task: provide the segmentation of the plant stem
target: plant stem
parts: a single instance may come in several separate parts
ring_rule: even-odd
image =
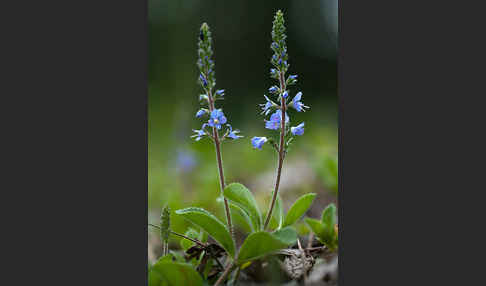
[[[230,272],[234,265],[233,261],[232,263],[229,263],[222,275],[219,278],[214,285],[215,286],[217,286],[221,284],[226,278]]]
[[[170,233],[174,235],[179,236],[186,239],[191,241],[201,246],[205,247],[206,245],[203,243],[195,239],[193,239],[182,234],[180,234],[171,230],[169,230]],[[160,227],[156,225],[150,224],[148,225],[159,229],[160,229]]]
[[[220,140],[218,131],[216,127],[213,127],[213,135],[217,161],[219,176],[221,193],[223,196],[224,203],[227,222],[233,241],[236,245],[234,233],[229,206],[227,199],[225,198],[223,194],[225,186],[224,173],[223,169],[223,165],[221,153]],[[214,104],[214,100],[212,96],[212,88],[208,89],[208,93],[210,113],[215,109]]]
[[[234,278],[234,285],[237,285],[237,281],[239,277],[241,271],[241,267],[238,267],[237,270],[237,272]]]
[[[284,149],[285,128],[286,100],[282,95],[285,91],[284,73],[280,71],[279,76],[280,80],[281,100],[281,115],[282,113],[281,122],[280,140],[279,147],[279,159],[278,163],[277,176],[275,186],[271,203],[265,222],[264,226],[264,230],[266,229],[270,221],[275,203],[276,201],[279,188],[281,173],[283,163],[285,154]]]

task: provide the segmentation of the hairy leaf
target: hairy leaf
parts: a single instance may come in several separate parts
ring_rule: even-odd
[[[324,232],[324,228],[321,222],[321,221],[311,218],[305,218],[305,221],[310,228],[315,234],[319,240],[323,243],[324,243],[321,239],[322,236]]]
[[[283,228],[276,231],[272,233],[274,237],[275,237],[289,246],[295,244],[297,240],[298,236],[296,230],[292,227],[288,226],[288,227]]]
[[[323,226],[323,236],[326,241],[331,244],[329,248],[333,248],[335,247],[336,233],[337,235],[335,225],[337,220],[336,213],[336,209],[335,205],[331,203],[323,210],[321,221]]]
[[[269,225],[271,229],[280,229],[282,226],[284,218],[283,206],[281,198],[278,194],[277,197],[272,213],[272,217],[270,221],[270,225]],[[272,192],[272,196],[273,198],[273,194]]]
[[[240,227],[249,232],[254,232],[255,230],[253,226],[253,223],[247,212],[235,204],[233,203],[229,203],[232,216],[233,219],[234,217],[234,221],[239,223]]]
[[[256,230],[260,230],[262,225],[261,218],[261,214],[259,210],[258,206],[252,193],[243,185],[239,183],[232,183],[225,187],[223,194],[226,198],[246,212],[250,218],[254,229]]]
[[[190,264],[166,261],[160,261],[153,265],[149,274],[149,286],[160,286],[165,285],[169,286],[190,285],[203,285],[203,281],[201,277],[197,272]]]
[[[277,250],[285,248],[288,244],[271,234],[267,232],[263,231],[259,231],[251,234],[248,236],[241,247],[238,257],[237,264],[240,265],[248,261],[253,260],[260,258]]]
[[[296,200],[296,201],[291,207],[288,212],[286,216],[283,224],[282,227],[285,227],[293,224],[302,217],[309,208],[314,200],[316,195],[315,193],[309,193],[302,196]]]
[[[188,230],[184,233],[185,235],[186,236],[193,239],[199,239],[200,233],[194,229],[192,228],[188,228]],[[191,247],[195,245],[195,243],[189,240],[182,238],[181,238],[180,242],[181,248],[185,251]]]
[[[200,227],[210,235],[226,250],[231,257],[234,257],[235,253],[235,246],[228,230],[224,224],[211,213],[201,208],[191,207],[190,208],[182,209],[176,211],[176,214],[183,216],[187,220]]]
[[[230,201],[229,202],[230,210],[232,219],[234,224],[237,225],[247,232],[254,232],[255,230],[252,221],[249,216],[248,213],[238,206]],[[224,203],[222,197],[219,197],[216,201],[222,204]]]

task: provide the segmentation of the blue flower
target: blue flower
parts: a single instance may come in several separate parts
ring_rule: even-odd
[[[271,47],[274,49],[278,49],[279,46],[278,45],[276,42],[272,42]]]
[[[299,136],[304,134],[304,122],[295,127],[291,127],[291,133],[294,135],[299,135]]]
[[[267,114],[271,111],[271,107],[275,104],[265,95],[264,96],[267,101],[265,104],[261,104],[259,105],[263,107],[262,109],[262,111],[263,109],[262,114],[269,115]]]
[[[205,123],[201,126],[203,127],[199,130],[192,129],[194,130],[192,131],[196,133],[196,134],[191,136],[191,138],[194,138],[195,136],[195,140],[198,141],[204,136],[207,135],[205,129],[205,127],[208,125]]]
[[[298,76],[299,75],[291,75],[290,74],[289,79],[294,80],[296,80]]]
[[[251,140],[251,142],[254,148],[256,148],[261,149],[263,145],[267,140],[267,138],[265,137],[253,137]]]
[[[227,136],[231,138],[236,140],[237,139],[241,138],[244,136],[236,135],[241,131],[237,130],[234,130],[233,132],[231,125],[229,124],[226,125],[228,126],[230,130],[228,131],[230,131],[228,135]]]
[[[280,128],[281,122],[282,113],[281,110],[277,110],[276,112],[272,114],[269,121],[265,121],[265,128],[273,130],[276,130]],[[285,124],[288,124],[289,121],[289,117],[287,113],[285,116]]]
[[[279,67],[282,63],[282,59],[280,58],[278,62]]]
[[[283,98],[287,98],[288,96],[288,92],[286,91],[282,94]]]
[[[298,112],[304,111],[305,113],[305,108],[309,108],[310,107],[306,106],[300,101],[302,96],[302,92],[298,92],[294,98],[293,98],[291,106],[295,108]]]
[[[278,87],[276,86],[271,86],[273,87],[269,88],[269,92],[274,94],[277,93],[278,89]]]
[[[224,96],[225,89],[224,91],[224,89],[220,89],[216,91],[216,95],[219,95]]]
[[[276,69],[272,68],[271,67],[270,72],[271,76],[275,77],[278,76],[278,71]]]
[[[278,57],[275,53],[272,57],[274,61],[276,61]]]
[[[227,121],[227,120],[223,113],[221,109],[214,109],[211,113],[210,120],[209,118],[208,125],[212,127],[216,127],[217,129],[221,129],[221,125],[226,123]]]
[[[200,74],[200,77],[199,77],[202,83],[206,88],[207,85],[207,81],[203,74]]]
[[[199,118],[201,117],[209,111],[206,109],[202,109],[202,108],[196,113],[196,117]]]

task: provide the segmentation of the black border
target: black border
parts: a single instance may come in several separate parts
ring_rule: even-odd
[[[3,232],[9,241],[4,243],[11,252],[1,254],[12,266],[5,274],[24,284],[37,284],[41,281],[95,285],[142,285],[147,280],[147,1],[104,1],[21,3],[6,12],[9,32],[2,35],[5,59],[1,66],[7,71],[2,93],[7,101],[4,116],[9,128],[3,130],[3,141],[8,144],[3,161],[9,168],[5,176],[2,203],[15,207],[3,216],[7,221]],[[483,181],[472,178],[482,167],[472,166],[462,158],[477,158],[471,145],[479,140],[469,138],[470,134],[483,134],[482,121],[470,115],[485,113],[475,109],[483,106],[463,97],[469,95],[481,99],[482,83],[472,86],[480,73],[464,65],[481,62],[483,49],[479,49],[477,60],[469,46],[482,47],[479,43],[468,45],[463,43],[483,34],[481,23],[472,23],[474,8],[463,13],[458,5],[436,7],[425,2],[351,1],[340,0],[339,5],[339,173],[339,285],[421,285],[431,278],[433,284],[470,284],[478,266],[468,264],[467,253],[478,253],[471,245],[482,222],[474,223],[482,208],[468,190],[480,194]],[[347,103],[346,128],[344,125],[344,97]],[[345,160],[346,164],[346,192],[343,175]],[[344,149],[344,127],[348,139]]]

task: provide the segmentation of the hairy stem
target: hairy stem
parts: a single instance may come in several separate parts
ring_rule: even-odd
[[[213,127],[213,135],[217,161],[220,184],[221,194],[223,195],[223,192],[226,185],[225,184],[223,166],[222,158],[221,153],[220,140],[218,131],[216,127]],[[234,243],[236,244],[235,240],[234,231],[232,224],[231,216],[229,206],[227,199],[223,196],[226,216],[228,226]],[[209,103],[210,113],[215,109],[214,105],[214,101],[211,89],[209,89],[208,92]]]
[[[221,284],[226,278],[231,271],[231,270],[234,266],[234,263],[229,263],[222,275],[219,278],[214,285],[215,286],[217,286]]]
[[[180,234],[171,230],[169,230],[170,233],[174,235],[178,236],[191,241],[201,246],[206,246],[206,245],[198,240],[194,239],[193,239],[182,234]],[[159,229],[160,229],[160,227],[156,225],[150,224],[148,225]]]
[[[275,203],[277,198],[279,187],[282,167],[284,159],[285,153],[284,149],[285,127],[286,102],[284,101],[286,100],[281,94],[281,115],[282,113],[281,122],[280,140],[279,147],[279,157],[276,181],[272,199],[268,213],[265,222],[264,226],[264,230],[266,229],[270,221]],[[284,73],[280,71],[279,75],[280,81],[280,87],[281,93],[285,92],[286,87],[285,86],[284,77]]]

